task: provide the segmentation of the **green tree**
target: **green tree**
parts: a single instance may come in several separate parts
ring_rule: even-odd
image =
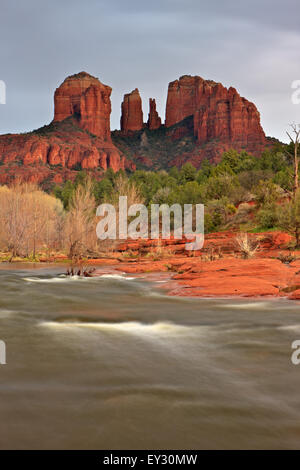
[[[185,184],[179,187],[179,191],[175,190],[172,194],[173,201],[183,205],[184,204],[200,204],[204,202],[203,188],[195,181],[190,181]]]
[[[180,171],[180,182],[181,184],[185,184],[187,182],[194,181],[196,176],[197,171],[195,167],[190,163],[187,163],[183,165]]]
[[[256,218],[260,226],[265,229],[265,228],[268,229],[276,227],[278,223],[278,216],[276,208],[275,203],[268,203],[258,211]]]
[[[209,178],[206,185],[206,200],[215,199],[219,199],[224,196],[230,198],[237,187],[239,187],[239,182],[236,176],[226,175],[222,175],[218,176]]]
[[[61,199],[63,203],[65,209],[68,209],[69,207],[70,201],[72,197],[75,190],[75,186],[73,182],[69,180],[67,181],[66,181],[62,189],[61,194]]]
[[[231,149],[223,153],[221,161],[218,166],[221,170],[223,168],[228,173],[232,172],[236,174],[242,171],[247,171],[255,169],[257,166],[257,159],[245,151],[238,153],[235,149]]]
[[[286,168],[277,172],[273,178],[273,182],[278,185],[285,190],[290,191],[294,190],[293,189],[293,176],[291,168],[286,167]]]
[[[289,202],[278,208],[278,224],[282,229],[295,236],[296,240],[296,246],[299,247],[300,245],[300,189],[296,193],[294,198]]]
[[[255,190],[256,197],[257,201],[260,206],[264,206],[267,204],[271,204],[275,202],[278,198],[280,194],[279,190],[280,188],[275,184],[271,181],[260,181],[256,187]]]
[[[112,195],[113,191],[113,185],[110,179],[106,178],[104,178],[104,179],[94,184],[93,193],[94,196],[97,203],[99,203],[105,199],[110,199],[110,195]]]
[[[175,166],[174,166],[170,169],[169,174],[170,176],[174,178],[174,179],[178,181],[179,179],[179,174],[180,176],[178,168]]]

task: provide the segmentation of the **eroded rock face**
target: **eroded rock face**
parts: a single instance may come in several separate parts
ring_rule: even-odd
[[[111,88],[85,72],[81,72],[66,79],[60,87],[56,90],[54,99],[55,107],[54,118],[51,124],[31,133],[0,136],[0,160],[3,171],[1,182],[9,181],[11,177],[19,175],[21,179],[26,179],[26,167],[32,167],[27,172],[31,181],[42,182],[45,178],[57,181],[65,177],[72,178],[72,172],[81,168],[91,170],[112,168],[115,172],[121,169],[135,169],[135,165],[127,160],[112,142],[110,130],[110,119],[111,105],[110,100]],[[56,172],[61,174],[61,178],[55,179]],[[61,171],[64,167],[71,172]]]
[[[259,297],[263,296],[284,297],[295,300],[300,300],[300,258],[288,265],[276,259],[279,253],[290,253],[288,247],[293,237],[283,232],[267,232],[259,234],[251,234],[251,239],[259,244],[259,249],[251,259],[242,259],[236,240],[236,232],[218,232],[206,234],[203,248],[199,251],[192,253],[185,250],[186,239],[155,240],[149,239],[125,240],[119,244],[117,248],[121,253],[130,250],[136,257],[136,263],[124,262],[115,269],[129,273],[168,272],[168,276],[173,278],[163,286],[171,295],[183,296],[216,297]],[[159,249],[160,259],[154,261],[149,259],[147,253],[154,252]]]
[[[161,120],[156,110],[156,103],[154,99],[150,99],[149,113],[147,125],[143,123],[142,101],[137,88],[125,96],[122,105],[121,130],[113,133],[114,144],[111,139],[110,124],[111,104],[110,100],[111,88],[85,72],[82,72],[67,78],[55,92],[54,102],[55,106],[54,118],[51,124],[28,134],[0,136],[0,161],[3,175],[25,174],[19,167],[35,167],[48,166],[55,174],[61,167],[73,171],[83,168],[93,170],[112,168],[116,171],[126,168],[134,170],[136,165],[130,160],[124,159],[123,152],[135,161],[148,168],[170,167],[175,165],[179,167],[188,161],[198,169],[204,157],[216,163],[220,160],[222,153],[230,148],[247,151],[258,156],[267,144],[265,135],[260,124],[260,116],[254,104],[241,97],[234,88],[227,89],[221,84],[195,76],[184,76],[169,84],[166,111],[165,132],[154,132],[161,127]],[[141,141],[138,150],[135,139],[131,139],[133,133],[142,130]],[[151,139],[147,140],[147,129],[152,130]],[[38,180],[46,171],[38,171]]]
[[[143,120],[142,101],[138,90],[137,88],[130,93],[125,94],[121,107],[121,131],[125,134],[132,132],[141,130],[143,127]]]
[[[66,78],[60,87],[56,89],[54,97],[54,122],[61,121],[71,116],[75,116],[78,120],[79,126],[83,129],[105,140],[110,141],[110,120],[111,106],[110,97],[112,89],[108,86],[103,84],[96,78],[84,72]]]
[[[159,116],[157,111],[156,110],[156,103],[155,99],[150,98],[149,101],[149,113],[148,117],[147,126],[149,129],[149,130],[153,130],[158,129],[161,125],[161,119]]]
[[[210,80],[205,80],[197,76],[182,76],[179,80],[175,80],[169,84],[166,111],[166,119],[165,123],[166,127],[173,126],[189,116],[193,116],[194,124],[194,133],[199,144],[203,144],[216,139],[227,146],[233,146],[237,149],[245,149],[251,152],[257,152],[261,150],[266,143],[265,135],[260,123],[260,115],[255,105],[239,95],[237,91],[232,87],[228,89],[224,87],[221,83],[217,83]]]

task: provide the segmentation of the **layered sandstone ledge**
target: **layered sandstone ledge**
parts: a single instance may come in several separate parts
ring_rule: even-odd
[[[84,71],[66,78],[56,90],[54,97],[54,118],[50,124],[24,134],[8,134],[0,136],[0,184],[8,183],[16,178],[48,185],[74,179],[78,170],[99,171],[101,175],[110,167],[113,171],[126,170],[135,171],[137,163],[152,169],[178,167],[189,161],[198,169],[204,157],[213,162],[219,162],[223,152],[232,148],[239,151],[245,150],[257,156],[271,143],[266,138],[260,122],[260,115],[255,105],[239,95],[235,88],[226,88],[222,84],[196,76],[185,75],[169,84],[166,106],[166,117],[164,125],[157,111],[155,98],[150,98],[148,120],[144,123],[141,97],[138,88],[125,95],[122,105],[121,130],[113,132],[113,140],[110,128],[111,100],[112,88]]]
[[[216,298],[229,297],[285,297],[295,300],[300,300],[300,259],[288,265],[283,264],[280,260],[267,258],[246,260],[230,258],[204,262],[197,259],[179,258],[152,262],[148,261],[125,264],[121,263],[114,268],[125,273],[136,274],[155,272],[170,272],[169,280],[162,287],[167,291],[169,295],[193,297],[212,297]]]
[[[253,258],[243,260],[235,242],[236,233],[222,232],[207,235],[204,246],[201,252],[191,253],[186,252],[184,246],[185,240],[167,240],[162,243],[155,240],[147,240],[127,241],[119,245],[120,257],[106,260],[91,260],[91,263],[102,267],[94,275],[101,275],[104,264],[109,267],[109,272],[121,272],[153,279],[153,274],[157,273],[155,279],[166,281],[160,285],[170,295],[177,296],[221,298],[226,297],[260,297],[287,298],[300,301],[300,252],[292,252],[287,248],[293,237],[281,232],[274,232],[259,234],[252,234],[251,238],[260,245]],[[292,262],[283,261],[294,258]]]

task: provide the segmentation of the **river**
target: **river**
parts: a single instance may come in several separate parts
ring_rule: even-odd
[[[300,303],[284,300],[224,300],[177,298],[169,297],[159,288],[159,284],[129,275],[105,275],[95,278],[68,278],[63,275],[65,268],[59,266],[42,268],[3,265],[0,270],[0,339],[6,342],[7,365],[0,365],[0,449],[161,449],[300,448],[300,367],[291,363],[291,343],[300,337]]]

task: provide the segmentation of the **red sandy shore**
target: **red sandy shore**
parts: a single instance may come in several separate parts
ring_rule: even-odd
[[[90,262],[100,267],[107,266],[110,272],[119,272],[139,274],[151,279],[156,272],[155,279],[166,280],[162,286],[170,295],[179,296],[218,297],[257,297],[266,296],[279,298],[284,297],[295,300],[300,300],[300,252],[292,252],[295,260],[288,265],[276,258],[280,254],[288,255],[292,253],[287,248],[287,244],[291,242],[291,237],[285,233],[275,232],[251,235],[259,244],[259,249],[252,259],[242,259],[235,242],[235,234],[223,232],[207,235],[202,251],[191,256],[184,249],[184,242],[166,240],[163,247],[159,247],[161,256],[165,249],[172,248],[167,255],[158,260],[151,260],[145,256],[129,259],[121,258],[117,259],[95,260]],[[127,253],[135,249],[137,253],[155,245],[154,240],[130,241],[123,244],[120,251]],[[101,274],[98,270],[94,274]],[[150,277],[148,273],[153,273]],[[174,247],[178,248],[177,252]]]

